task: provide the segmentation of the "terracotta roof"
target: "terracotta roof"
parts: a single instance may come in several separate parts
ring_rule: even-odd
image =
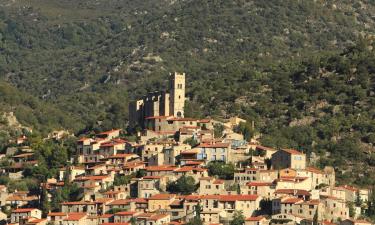
[[[169,118],[166,120],[171,121],[197,121],[197,119],[191,118],[186,118],[172,117],[174,118]]]
[[[288,204],[295,204],[299,202],[303,202],[303,200],[298,198],[288,198],[283,200],[282,199],[281,203]]]
[[[185,167],[178,168],[173,171],[175,172],[186,172],[193,171],[194,168],[190,166],[183,166]]]
[[[216,199],[220,201],[228,202],[237,201],[254,201],[258,199],[258,195],[204,195],[200,197],[203,199]]]
[[[320,201],[316,199],[315,201],[315,199],[313,200],[307,201],[299,203],[297,204],[308,205],[317,205],[321,202]]]
[[[303,153],[297,150],[293,149],[281,149],[284,151],[290,154],[297,155],[305,155]]]
[[[99,198],[95,200],[95,203],[105,203],[110,202],[114,200],[113,198]]]
[[[115,214],[104,214],[102,215],[98,216],[101,218],[110,218]]]
[[[123,158],[132,157],[133,156],[138,157],[138,155],[134,154],[115,154],[117,155],[113,155],[108,157],[106,157],[110,159],[115,158]]]
[[[152,196],[148,199],[151,200],[169,200],[177,196],[173,194],[157,194]]]
[[[14,213],[23,213],[30,212],[34,210],[37,210],[37,208],[17,208],[19,209],[15,209],[11,212]]]
[[[271,182],[249,182],[245,185],[250,186],[271,186],[274,184]]]
[[[197,147],[206,148],[226,148],[230,146],[230,143],[202,143]]]
[[[132,198],[134,199],[129,199],[130,202],[141,203],[147,203],[147,200],[144,198]]]
[[[151,220],[156,221],[164,218],[170,216],[166,214],[155,214],[157,215],[153,215],[148,219]]]
[[[275,194],[282,194],[297,195],[297,196],[302,195],[308,196],[312,195],[307,191],[305,190],[295,189],[279,189],[275,191]]]
[[[265,218],[266,217],[261,216],[258,216],[254,217],[249,217],[244,220],[246,221],[259,221]]]
[[[202,120],[198,120],[197,122],[202,123],[208,123],[212,120],[208,119],[200,119]]]
[[[306,167],[306,171],[314,173],[323,174],[324,174],[324,172],[317,168],[313,167]]]
[[[78,221],[86,216],[86,213],[68,213],[66,218],[63,220],[68,221]]]
[[[126,141],[121,139],[114,139],[110,140],[111,141],[101,143],[100,147],[111,147],[117,145],[123,144],[127,142]]]
[[[150,116],[152,117],[148,117],[144,118],[147,120],[156,119],[165,119],[169,117],[167,116]]]
[[[344,186],[339,186],[339,188],[342,188],[353,192],[357,192],[358,190],[358,189],[352,186],[346,185],[342,185]]]
[[[129,204],[130,201],[127,199],[117,199],[119,200],[115,200],[109,203],[108,205],[125,205]]]
[[[87,140],[91,140],[92,139],[87,137],[83,137],[79,139],[78,142],[83,142]]]
[[[203,161],[186,161],[185,164],[188,165],[200,165],[204,163]]]
[[[178,167],[172,166],[168,166],[169,165],[165,166],[151,166],[144,168],[148,171],[173,171]]]
[[[224,180],[223,180],[218,179],[214,181],[213,184],[224,184]]]
[[[195,154],[199,153],[199,149],[193,148],[195,149],[192,149],[186,150],[180,153],[181,154]]]
[[[262,145],[258,145],[257,144],[256,149],[258,149],[266,151],[276,151],[276,149],[270,147],[260,146]]]
[[[131,216],[137,213],[138,212],[132,211],[121,211],[123,212],[118,212],[114,215],[119,216]]]
[[[27,220],[27,224],[37,224],[41,222],[46,221],[46,219],[31,218],[30,218],[28,222]]]
[[[93,202],[77,201],[73,202],[64,202],[60,204],[62,205],[95,205],[95,203]]]

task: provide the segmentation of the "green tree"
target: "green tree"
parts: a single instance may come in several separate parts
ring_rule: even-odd
[[[238,211],[236,210],[233,215],[233,218],[231,222],[230,220],[230,225],[243,225],[245,222],[245,218],[242,211]]]
[[[208,170],[210,176],[217,176],[221,179],[225,179],[228,180],[233,179],[235,170],[235,168],[233,164],[226,164],[223,162],[219,161],[215,161],[213,162],[209,162],[207,166]]]
[[[214,126],[214,137],[217,138],[221,138],[223,135],[224,127],[225,126],[220,123],[216,123]]]
[[[135,177],[135,174],[127,175],[122,175],[116,174],[114,180],[113,185],[115,186],[126,185],[130,183],[131,179]]]
[[[348,204],[349,212],[349,217],[354,218],[355,214],[355,206],[353,202],[349,202]]]
[[[51,208],[50,205],[49,199],[48,197],[48,193],[45,185],[43,185],[42,190],[40,197],[40,208],[42,212],[42,217],[45,218],[49,212]]]
[[[185,195],[189,195],[196,191],[197,187],[197,186],[193,177],[184,175],[175,181],[170,183],[168,183],[167,188],[168,191],[172,193],[177,193]]]
[[[135,217],[131,217],[129,221],[131,225],[136,225],[137,223],[137,221]]]
[[[189,146],[195,147],[198,143],[198,141],[193,137],[191,137],[187,139],[182,143],[187,144],[191,145]]]

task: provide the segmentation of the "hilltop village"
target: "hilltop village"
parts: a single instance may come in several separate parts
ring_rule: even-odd
[[[296,149],[276,149],[261,145],[256,137],[250,138],[248,133],[255,126],[252,122],[236,117],[221,121],[210,118],[188,118],[184,116],[185,92],[185,74],[173,73],[170,77],[168,90],[151,93],[129,104],[129,126],[136,132],[137,140],[129,140],[123,130],[115,129],[79,138],[76,144],[76,149],[67,166],[60,167],[57,175],[40,183],[40,190],[38,195],[31,191],[9,190],[6,185],[0,186],[0,204],[2,208],[0,219],[4,224],[41,225],[158,225],[200,224],[263,225],[269,224],[292,225],[296,224],[307,225],[330,224],[351,225],[366,225],[372,223],[362,218],[368,208],[368,203],[371,190],[345,185],[337,186],[335,170],[331,167],[315,168],[310,156]],[[3,157],[8,162],[2,164],[2,174],[12,180],[23,179],[26,169],[38,164],[38,157],[28,144],[28,136],[23,136],[14,141],[16,147],[9,149]],[[78,191],[67,193],[75,201],[59,200],[57,196],[74,187]],[[61,134],[57,133],[48,138],[60,139]],[[57,209],[47,208],[48,204],[57,204]]]

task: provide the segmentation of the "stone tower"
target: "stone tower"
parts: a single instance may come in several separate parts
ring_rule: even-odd
[[[184,117],[184,113],[185,95],[185,73],[179,73],[175,72],[174,74],[170,74],[170,85],[169,89],[170,95],[170,102],[169,100],[170,106],[169,108],[170,112],[170,116],[180,117]]]

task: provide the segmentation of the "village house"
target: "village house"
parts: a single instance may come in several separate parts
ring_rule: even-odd
[[[206,162],[207,163],[213,161],[222,161],[226,163],[231,162],[231,148],[230,143],[223,143],[217,142],[219,143],[202,143],[195,148],[198,149],[199,154],[198,152],[197,159],[200,160],[205,160]]]
[[[165,177],[159,176],[144,176],[144,177],[137,179],[137,189],[138,197],[141,198],[148,198],[154,195],[158,194],[163,190],[165,190],[166,186]]]
[[[338,221],[339,217],[341,220],[349,218],[349,209],[345,201],[341,199],[334,196],[323,196],[322,199],[326,209],[324,216],[325,219],[331,221]]]
[[[10,217],[10,218],[11,223],[19,223],[22,219],[31,218],[29,217],[40,219],[42,218],[42,214],[41,210],[34,208],[20,208],[12,210]]]
[[[274,169],[282,169],[286,168],[299,169],[305,169],[306,167],[306,155],[296,150],[292,149],[282,149],[272,154],[271,160],[272,164],[272,165]]]
[[[170,209],[170,204],[174,201],[176,200],[176,195],[172,194],[157,194],[148,198],[148,208],[149,212],[154,212],[163,209]]]
[[[245,225],[268,225],[270,221],[265,218],[266,217],[260,216],[256,216],[254,217],[249,217],[245,219]]]
[[[223,180],[218,179],[211,177],[203,177],[199,179],[199,185],[198,194],[201,195],[215,195],[226,194],[225,184]]]
[[[202,206],[203,209],[201,213],[202,221],[206,223],[219,223],[231,220],[233,215],[234,211],[242,211],[245,217],[249,217],[253,216],[254,212],[259,209],[260,205],[259,204],[262,197],[255,195],[205,195],[201,196]]]
[[[278,172],[275,170],[269,170],[253,168],[246,168],[242,171],[236,172],[234,174],[234,181],[243,185],[247,183],[248,182],[272,182],[276,179],[278,178]]]
[[[241,194],[249,194],[258,195],[262,197],[262,198],[269,199],[273,198],[276,188],[276,184],[273,182],[259,182],[253,181],[255,182],[248,182],[245,186],[241,186]]]

